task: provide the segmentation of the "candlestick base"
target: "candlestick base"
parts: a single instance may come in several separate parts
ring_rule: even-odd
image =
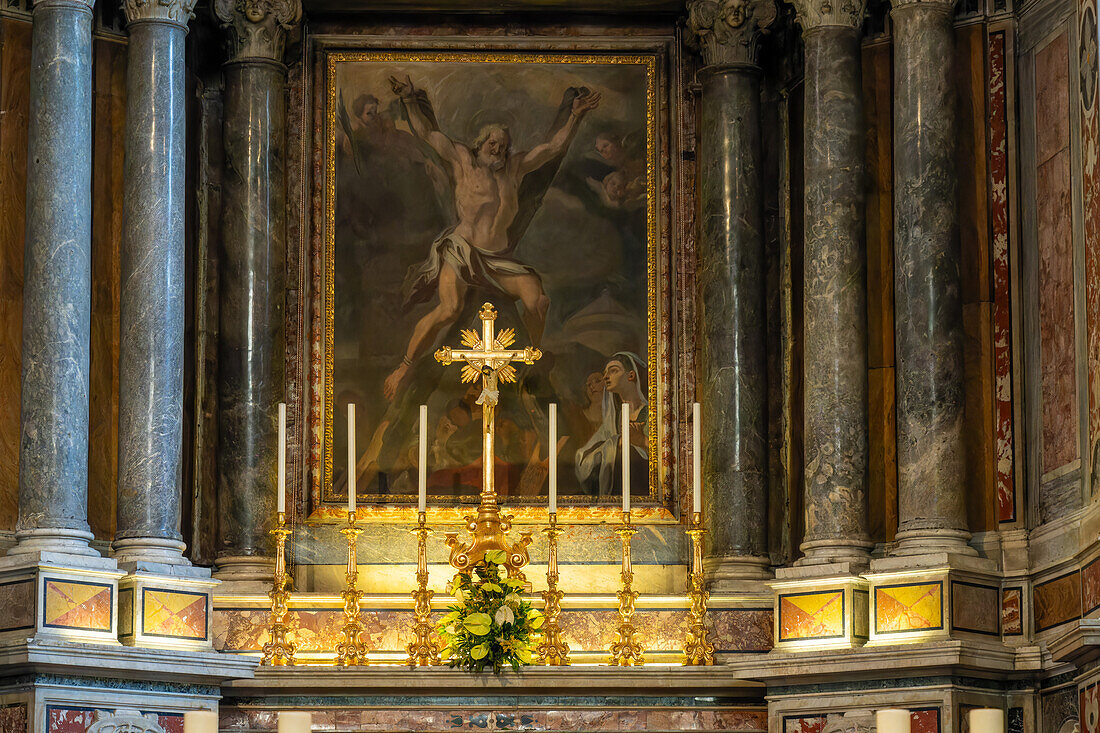
[[[348,525],[340,530],[347,538],[348,548],[348,563],[346,573],[346,586],[341,595],[344,602],[345,623],[342,629],[342,641],[336,645],[336,665],[341,666],[359,666],[367,663],[367,650],[361,639],[364,627],[361,621],[361,600],[363,593],[357,589],[357,537],[363,531],[355,525],[355,512],[348,511]]]
[[[271,592],[267,595],[271,598],[271,608],[268,627],[269,641],[262,646],[261,666],[291,666],[295,664],[295,644],[287,639],[289,628],[285,622],[289,610],[288,605],[290,594],[287,588],[289,577],[286,572],[285,551],[286,538],[293,532],[286,525],[285,512],[277,512],[277,526],[269,532],[276,537],[276,560]]]
[[[558,577],[557,560],[557,538],[563,533],[557,528],[556,513],[551,513],[549,527],[543,530],[548,539],[548,557],[547,590],[541,593],[544,601],[544,612],[543,639],[536,649],[540,663],[550,666],[564,666],[569,664],[569,646],[560,639],[561,630],[559,623],[561,601],[565,594],[557,588]]]
[[[707,602],[709,594],[705,587],[704,574],[702,570],[702,551],[703,537],[706,531],[702,528],[701,514],[697,511],[693,516],[693,523],[687,533],[692,538],[693,552],[692,570],[689,575],[690,621],[685,646],[685,657],[683,662],[684,666],[709,666],[715,664],[713,645],[707,641],[708,629],[706,624]]]
[[[426,512],[418,512],[418,526],[411,531],[418,537],[417,589],[411,593],[414,604],[413,640],[406,646],[407,654],[406,662],[410,667],[440,665],[440,657],[438,647],[431,638],[433,629],[430,623],[431,601],[435,592],[428,588],[428,577],[426,542],[432,530],[426,526]]]
[[[632,573],[630,547],[632,537],[638,530],[630,524],[630,514],[627,510],[623,515],[623,523],[615,529],[622,542],[622,565],[621,578],[622,588],[618,593],[620,622],[616,632],[616,638],[610,649],[609,662],[610,666],[644,666],[643,648],[634,639],[636,629],[632,622],[635,612],[635,602],[639,594],[632,589]]]

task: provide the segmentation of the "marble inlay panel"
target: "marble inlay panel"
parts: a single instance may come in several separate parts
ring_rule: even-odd
[[[1082,177],[1085,243],[1085,301],[1087,342],[1089,434],[1095,462],[1100,456],[1100,108],[1098,81],[1097,32],[1097,0],[1079,0],[1077,4],[1078,36],[1079,83],[1074,86],[1078,89],[1082,136]],[[1095,479],[1091,487],[1094,493],[1100,489]],[[1094,467],[1094,477],[1100,475]]]
[[[0,706],[0,732],[5,733],[29,733],[27,707],[25,703],[16,703]]]
[[[1094,683],[1080,688],[1079,712],[1080,718],[1080,733],[1100,733],[1100,696],[1097,685]]]
[[[1079,723],[1079,695],[1075,686],[1071,686],[1040,696],[1041,719],[1036,729],[1044,732],[1051,731],[1058,733],[1073,730]]]
[[[952,627],[957,630],[997,636],[1000,632],[999,626],[1000,610],[999,588],[960,582],[951,582],[951,600],[952,606],[951,619]]]
[[[779,600],[780,628],[779,641],[816,639],[842,637],[844,633],[844,618],[845,606],[843,590],[830,590],[822,592],[802,593],[780,595]]]
[[[827,716],[810,716],[808,717],[785,717],[783,721],[783,733],[822,733],[828,721]]]
[[[133,615],[134,607],[133,603],[134,591],[131,587],[119,590],[118,605],[119,620],[118,627],[118,632],[120,636],[129,636],[133,635]]]
[[[943,586],[942,581],[933,583],[891,585],[875,587],[875,633],[896,633],[913,631],[941,629],[943,625],[942,610],[942,600]]]
[[[1078,570],[1064,576],[1035,585],[1033,591],[1033,600],[1035,631],[1039,632],[1081,617],[1081,576]]]
[[[93,631],[111,631],[112,589],[109,585],[49,579],[44,579],[43,623],[45,626]]]
[[[1002,635],[1023,635],[1022,604],[1022,588],[1005,588],[1002,592],[1001,617]]]
[[[1100,558],[1096,558],[1082,569],[1082,599],[1083,613],[1087,615],[1100,608]]]
[[[940,712],[939,708],[932,708],[928,709],[913,710],[910,715],[911,721],[910,733],[940,733]]]
[[[0,631],[5,631],[19,629],[33,629],[35,626],[34,611],[35,580],[23,580],[0,585]]]
[[[70,706],[47,706],[47,733],[85,733],[101,718],[114,712],[113,708],[93,708]],[[151,711],[141,711],[143,715],[157,714],[157,724],[167,733],[184,733],[183,722],[183,715],[175,713],[151,713]],[[0,733],[8,733],[8,729],[0,726]]]
[[[143,633],[152,636],[203,640],[207,639],[207,604],[208,598],[205,594],[147,588],[142,588],[143,608]]]

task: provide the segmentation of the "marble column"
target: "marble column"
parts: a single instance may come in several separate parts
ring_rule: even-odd
[[[184,41],[195,0],[162,0],[155,3],[126,0],[122,5],[128,21],[127,89],[120,311],[120,378],[117,529],[113,547],[118,562],[145,561],[181,564],[184,546],[180,532],[183,402],[184,284],[185,112]]]
[[[34,4],[30,77],[24,270],[20,448],[19,471],[20,484],[17,544],[8,554],[33,553],[46,550],[82,555],[99,555],[87,543],[92,537],[87,520],[91,261],[92,64],[92,0],[39,0]]]
[[[301,0],[215,0],[215,10],[229,38],[230,57],[224,68],[224,172],[220,276],[218,509],[219,513],[218,577],[225,580],[250,581],[268,579],[272,562],[269,530],[274,520],[277,449],[276,411],[284,393],[284,320],[285,200],[284,161],[286,69],[282,62],[286,34],[301,20]]]
[[[867,522],[868,436],[868,399],[864,176],[865,141],[862,113],[860,34],[864,9],[862,0],[834,4],[825,0],[795,0],[805,45],[804,183],[805,187],[804,299],[805,531],[802,565],[842,561],[865,565],[869,562]]]
[[[964,497],[963,386],[963,330],[960,294],[960,252],[956,200],[953,0],[896,0],[891,11],[894,44],[895,292],[896,393],[899,523],[897,555],[918,554],[943,550],[969,553]]]
[[[760,30],[773,20],[777,11],[772,0],[720,4],[703,0],[688,3],[688,28],[706,66],[697,74],[701,87],[698,124],[697,162],[699,199],[697,284],[700,351],[697,397],[703,405],[702,460],[705,512],[709,544],[705,564],[710,580],[715,587],[768,576],[767,517],[765,267],[762,215],[760,100],[761,71],[755,60]]]

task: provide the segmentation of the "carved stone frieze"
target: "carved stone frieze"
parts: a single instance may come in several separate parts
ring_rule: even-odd
[[[902,6],[920,5],[938,8],[942,9],[946,11],[951,11],[955,7],[957,0],[893,0],[891,3],[891,8],[896,9]]]
[[[196,0],[123,0],[122,5],[128,23],[150,20],[156,20],[172,22],[185,27],[192,16]]]
[[[301,19],[302,9],[301,0],[214,0],[214,9],[226,32],[230,61],[254,58],[282,61],[287,32],[294,28]]]
[[[798,20],[805,32],[824,26],[836,26],[859,29],[863,22],[867,4],[866,0],[792,0],[797,13]]]
[[[706,65],[741,64],[756,64],[757,49],[761,33],[774,21],[777,15],[777,8],[774,0],[689,0],[687,26],[689,33],[689,44],[700,52]]]

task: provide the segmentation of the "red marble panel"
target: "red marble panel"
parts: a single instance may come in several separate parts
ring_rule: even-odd
[[[1064,31],[1035,54],[1036,101],[1036,126],[1037,164],[1042,165],[1069,145],[1069,58],[1068,35]]]
[[[1091,445],[1096,446],[1100,440],[1100,107],[1098,83],[1096,23],[1097,19],[1097,0],[1080,0],[1077,4],[1080,51],[1078,55],[1080,63],[1088,65],[1080,69],[1081,83],[1077,86],[1080,97],[1079,108],[1081,112],[1085,251],[1086,321],[1087,336],[1089,433]]]
[[[174,714],[160,714],[158,717],[158,724],[164,729],[165,733],[184,733],[184,729],[183,724],[184,720],[182,715]]]
[[[792,717],[784,718],[783,725],[783,733],[822,733],[827,723],[827,716],[811,716],[809,717]]]
[[[1033,592],[1035,631],[1042,631],[1081,617],[1081,579],[1079,571],[1035,585]]]
[[[1100,733],[1100,696],[1097,684],[1093,683],[1080,689],[1079,713],[1080,717],[1080,733]]]
[[[1085,614],[1090,613],[1100,607],[1100,557],[1091,562],[1082,569],[1082,600],[1083,610]]]
[[[26,703],[14,703],[0,707],[0,733],[29,733],[27,707]]]
[[[86,733],[87,728],[91,726],[95,720],[96,711],[88,708],[77,708],[47,707],[47,733]]]
[[[940,712],[938,708],[918,710],[911,711],[911,733],[940,733]]]
[[[1002,635],[1019,635],[1023,634],[1022,613],[1022,588],[1006,588],[1002,590],[1001,605],[1001,621]]]

